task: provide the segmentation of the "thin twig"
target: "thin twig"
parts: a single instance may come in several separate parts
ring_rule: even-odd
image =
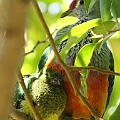
[[[39,44],[45,43],[48,39],[47,37],[45,40],[41,41],[37,41],[37,42],[33,48],[32,49],[32,50],[22,55],[22,57],[23,57],[29,54],[34,52],[34,51],[37,47]],[[56,28],[52,34],[54,34],[57,29]]]
[[[46,24],[46,23],[42,15],[41,10],[40,10],[38,5],[36,1],[35,0],[31,0],[32,3],[37,13],[39,20],[40,18],[40,22],[41,22],[44,29],[49,39],[50,43],[51,46],[56,56],[56,58],[61,66],[63,67],[71,83],[73,87],[74,91],[87,107],[90,111],[92,115],[96,118],[99,118],[99,116],[97,112],[93,109],[85,98],[79,91],[76,86],[75,81],[73,79],[72,75],[70,74],[70,70],[69,69],[66,65],[62,60],[60,57],[58,52],[54,43],[54,41],[51,35],[47,25]]]
[[[24,92],[25,96],[25,97],[32,112],[36,120],[41,120],[40,116],[38,112],[34,106],[30,95],[29,96],[29,92],[28,92],[24,83],[23,77],[21,72],[19,68],[17,73],[18,81],[20,84]]]
[[[69,69],[72,70],[91,70],[99,72],[103,74],[107,74],[112,75],[120,76],[120,73],[115,72],[101,69],[97,68],[93,66],[81,67],[68,66]]]
[[[37,46],[42,43],[45,43],[47,39],[43,41],[37,41],[37,42],[33,48],[32,49],[32,50],[22,55],[22,57],[26,56],[31,53],[33,53]]]

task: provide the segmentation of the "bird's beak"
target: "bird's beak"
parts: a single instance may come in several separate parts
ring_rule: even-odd
[[[62,13],[60,17],[61,18],[65,18],[63,17],[69,16],[76,17],[76,15],[73,11],[75,10],[73,9],[74,10],[69,9],[68,10]]]
[[[50,82],[55,85],[61,85],[59,78],[57,76],[55,77],[51,78]]]
[[[60,17],[61,18],[65,18],[63,17],[69,16],[69,15],[72,11],[73,10],[69,9],[68,10],[62,13]]]
[[[60,80],[58,78],[54,78],[54,83],[58,85],[61,85]]]

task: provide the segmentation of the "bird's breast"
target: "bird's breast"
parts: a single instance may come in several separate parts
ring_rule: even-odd
[[[92,71],[90,71],[88,75],[88,77],[86,81],[87,87],[87,94],[86,98],[91,106],[97,111],[100,116],[102,116],[103,113],[105,109],[107,96],[108,94],[108,75],[107,75]],[[67,78],[64,83],[64,85],[67,96],[66,110],[69,114],[69,115],[75,119],[85,118],[86,119],[90,119],[92,116],[90,112],[84,104],[79,98],[80,97],[76,96],[71,84],[69,80]],[[80,84],[76,86],[78,86],[80,91],[82,91],[82,89],[81,85],[79,81],[80,81],[79,77],[75,78],[74,76],[74,78],[76,82],[77,85],[78,83]]]

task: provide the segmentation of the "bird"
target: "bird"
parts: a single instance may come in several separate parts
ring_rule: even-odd
[[[66,102],[66,96],[65,92],[63,88],[63,79],[61,75],[52,69],[48,68],[44,68],[39,74],[37,73],[31,74],[33,75],[28,75],[24,76],[24,80],[27,90],[28,90],[31,97],[34,105],[40,116],[42,120],[57,120],[65,108]],[[14,107],[18,110],[26,115],[30,120],[34,120],[35,119],[33,114],[25,98],[24,93],[19,83],[16,83],[16,87],[13,102],[13,107]]]
[[[91,113],[78,96],[76,95],[74,90],[71,84],[65,71],[57,60],[51,47],[49,45],[43,53],[39,61],[37,71],[39,72],[45,67],[53,69],[55,71],[63,76],[64,82],[64,89],[67,97],[65,109],[61,118],[64,119],[64,114],[69,116],[71,120],[72,119],[76,119],[74,120],[81,119],[92,119],[93,117]],[[91,106],[93,108],[96,110],[100,117],[103,117],[105,111],[108,105],[112,91],[114,83],[114,75],[110,75],[101,73],[97,71],[89,70],[86,80],[86,85],[87,89],[85,97],[88,102]],[[59,30],[56,34],[54,38],[54,40],[56,40],[67,31],[73,28],[78,25],[88,21],[96,18],[100,18],[100,1],[98,0],[96,1],[89,12],[87,14],[86,9],[84,5],[84,0],[73,0],[68,10],[61,15],[61,18],[65,17],[70,15],[70,16],[74,14],[74,16],[78,18],[77,22],[70,25],[68,25]],[[108,49],[107,43],[104,43],[100,51],[99,50],[98,48],[95,48],[89,63],[88,66],[93,66],[100,69],[114,71],[114,59],[112,53],[109,48]],[[84,45],[89,44],[94,42],[95,41],[91,38],[92,34],[91,31],[88,31],[84,38],[77,44],[69,49],[69,51],[66,55],[65,58],[64,63],[69,66],[74,66],[75,60],[77,55],[79,51]],[[79,70],[73,70],[72,69],[71,74],[75,82],[78,89],[81,93],[83,92],[83,88],[81,84],[82,79],[82,75],[80,74]],[[68,38],[59,43],[55,44],[59,54],[62,50],[66,45],[69,39],[70,38]],[[78,2],[80,4],[77,6]]]

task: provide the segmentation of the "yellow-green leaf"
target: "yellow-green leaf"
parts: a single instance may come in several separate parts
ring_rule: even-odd
[[[119,120],[120,118],[120,104],[119,104],[114,113],[110,116],[109,120]]]
[[[98,35],[105,34],[111,31],[112,29],[116,24],[116,22],[112,21],[109,21],[105,22],[102,24],[98,26],[96,26],[93,30],[94,33]]]
[[[80,49],[80,50],[76,58],[75,63],[74,65],[79,67],[82,66],[88,66],[89,63],[94,49],[96,44],[94,43],[90,43],[85,45]]]

